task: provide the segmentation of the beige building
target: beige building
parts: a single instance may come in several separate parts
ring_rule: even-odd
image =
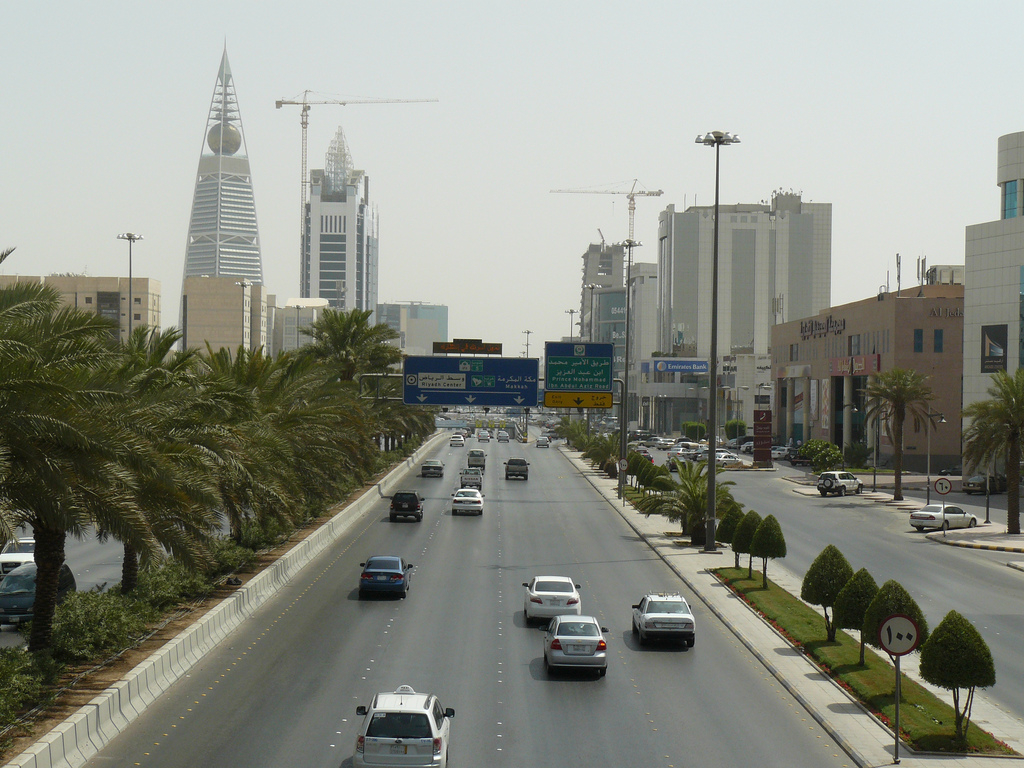
[[[132,328],[142,326],[161,327],[161,285],[159,281],[133,276],[130,283],[127,277],[98,277],[82,275],[52,275],[46,276],[0,275],[0,287],[24,282],[46,284],[60,291],[64,301],[68,305],[98,314],[119,323],[119,340],[124,343],[127,339],[130,324]],[[132,316],[129,322],[129,310]]]
[[[961,384],[963,368],[964,286],[953,283],[917,286],[828,309],[811,317],[772,327],[773,427],[776,443],[795,443],[813,439],[826,440],[840,446],[858,442],[877,449],[880,467],[890,462],[894,450],[884,431],[866,418],[865,390],[875,374],[897,368],[912,369],[925,374],[936,397],[932,404],[936,424],[930,435],[927,426],[909,419],[905,427],[904,444],[905,467],[915,471],[925,471],[930,448],[932,472],[961,463]]]
[[[226,347],[233,352],[241,345],[250,350],[265,348],[268,352],[268,301],[265,287],[245,280],[237,280],[232,277],[201,277],[184,277],[182,289],[181,324],[183,335],[183,348],[205,349],[208,343],[213,352]]]
[[[290,352],[311,343],[312,339],[303,332],[315,323],[329,306],[329,300],[325,298],[290,298],[282,305],[277,305],[277,297],[272,294],[268,296],[268,318],[271,330],[271,352],[275,357],[282,352]]]

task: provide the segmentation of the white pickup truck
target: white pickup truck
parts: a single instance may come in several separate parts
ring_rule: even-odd
[[[483,474],[481,469],[475,467],[463,469],[460,473],[460,488],[475,488],[482,491]]]

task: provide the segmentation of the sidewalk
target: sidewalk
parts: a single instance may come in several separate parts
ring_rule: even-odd
[[[678,547],[673,538],[666,535],[666,524],[661,517],[645,517],[616,497],[617,481],[593,469],[574,452],[562,447],[564,454],[647,544],[675,571],[696,597],[724,623],[744,645],[799,702],[860,768],[893,764],[894,734],[793,647],[744,602],[734,595],[710,573],[711,569],[732,564],[733,558],[730,550],[708,553],[695,549]],[[1006,713],[982,699],[980,691],[975,698],[972,721],[1024,755],[1024,722]],[[938,764],[959,768],[994,768],[1013,765],[1018,768],[1024,764],[1017,758],[951,756],[946,754],[915,753],[902,743],[899,749],[900,764],[916,767]],[[777,563],[770,574],[773,581],[794,595],[800,592],[800,581]],[[903,658],[902,671],[916,679],[916,653]],[[886,493],[868,495],[885,504]],[[949,700],[949,691],[937,691],[942,699]],[[963,533],[977,537],[986,531]],[[945,543],[952,543],[954,535],[951,531]]]

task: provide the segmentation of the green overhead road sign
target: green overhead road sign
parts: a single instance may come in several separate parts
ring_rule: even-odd
[[[613,349],[611,344],[598,344],[546,342],[545,392],[610,392],[612,388],[612,359]]]

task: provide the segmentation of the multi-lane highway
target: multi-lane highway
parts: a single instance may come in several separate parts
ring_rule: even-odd
[[[793,766],[840,766],[852,763],[785,690],[697,600],[691,600],[699,626],[695,649],[636,645],[630,633],[630,606],[647,589],[683,590],[680,582],[556,450],[490,442],[484,488],[486,506],[483,517],[451,517],[447,506],[467,449],[443,447],[435,454],[448,464],[444,479],[408,478],[407,486],[426,496],[424,521],[389,523],[384,501],[241,627],[94,758],[88,765],[348,766],[359,722],[354,710],[376,692],[407,684],[438,693],[443,706],[456,708],[450,757],[453,766],[730,766],[763,764],[768,753]],[[548,679],[541,664],[541,631],[524,625],[522,582],[535,574],[566,574],[582,586],[583,611],[597,616],[608,629],[610,668],[606,677],[567,674]],[[359,561],[370,554],[400,553],[417,565],[408,600],[357,600]],[[520,454],[531,460],[529,481],[504,481],[501,461]]]

